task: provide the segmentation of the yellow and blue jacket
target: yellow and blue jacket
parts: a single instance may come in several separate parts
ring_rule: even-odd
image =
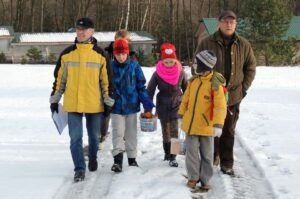
[[[112,71],[109,59],[101,48],[97,46],[97,41],[95,38],[91,38],[92,43],[83,44],[79,43],[75,39],[75,44],[65,49],[61,54],[58,60],[54,73],[55,80],[53,84],[53,87],[50,99],[50,103],[58,103],[64,93],[64,98],[63,107],[65,112],[91,113],[104,112],[104,102],[106,98],[112,95],[113,91],[112,82]]]

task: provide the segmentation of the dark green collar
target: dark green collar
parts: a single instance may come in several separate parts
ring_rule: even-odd
[[[224,46],[224,40],[219,30],[214,33],[212,38],[219,43],[222,43]],[[233,42],[231,43],[238,43],[239,39],[239,37],[235,31],[234,34],[232,38],[231,37],[231,42],[229,43]]]

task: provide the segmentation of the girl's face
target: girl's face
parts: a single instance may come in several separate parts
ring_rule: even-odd
[[[126,54],[115,54],[115,57],[119,63],[124,63],[127,59],[128,55]]]
[[[163,60],[163,64],[167,67],[171,67],[175,65],[176,59],[168,58],[164,59]]]

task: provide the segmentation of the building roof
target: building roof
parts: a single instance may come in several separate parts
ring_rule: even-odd
[[[285,36],[284,35],[284,39],[287,39],[289,37],[295,37],[299,42],[300,38],[300,16],[293,16],[293,17],[291,21],[290,25]]]
[[[15,41],[18,43],[38,43],[43,42],[47,43],[54,42],[74,42],[75,36],[76,38],[76,33],[74,32],[57,32],[53,33],[16,33],[15,36]],[[149,33],[142,31],[136,31],[134,32],[130,32],[130,37],[131,41],[136,42],[142,42],[149,41],[156,42],[155,38]],[[109,42],[114,41],[115,32],[110,31],[112,32],[106,31],[108,32],[95,32],[94,36],[98,41],[99,42]]]
[[[217,29],[218,21],[216,18],[202,18],[201,22],[203,22],[209,35],[213,34]]]
[[[287,31],[285,36],[281,39],[285,40],[289,37],[295,37],[299,42],[300,38],[300,16],[293,16],[291,20],[291,22],[289,27]],[[218,19],[216,18],[204,18],[199,22],[202,22],[206,28],[207,31],[209,35],[213,34],[216,31],[218,23]],[[237,32],[239,32],[239,30],[237,27]]]
[[[12,36],[14,34],[13,27],[11,26],[0,26],[0,36]]]

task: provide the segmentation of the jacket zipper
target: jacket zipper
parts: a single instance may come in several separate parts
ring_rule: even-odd
[[[191,121],[190,126],[189,124],[188,134],[190,134],[191,127],[193,122],[195,113],[195,109],[197,101],[198,95],[200,88],[202,85],[202,80],[197,90],[196,95],[194,107]]]

